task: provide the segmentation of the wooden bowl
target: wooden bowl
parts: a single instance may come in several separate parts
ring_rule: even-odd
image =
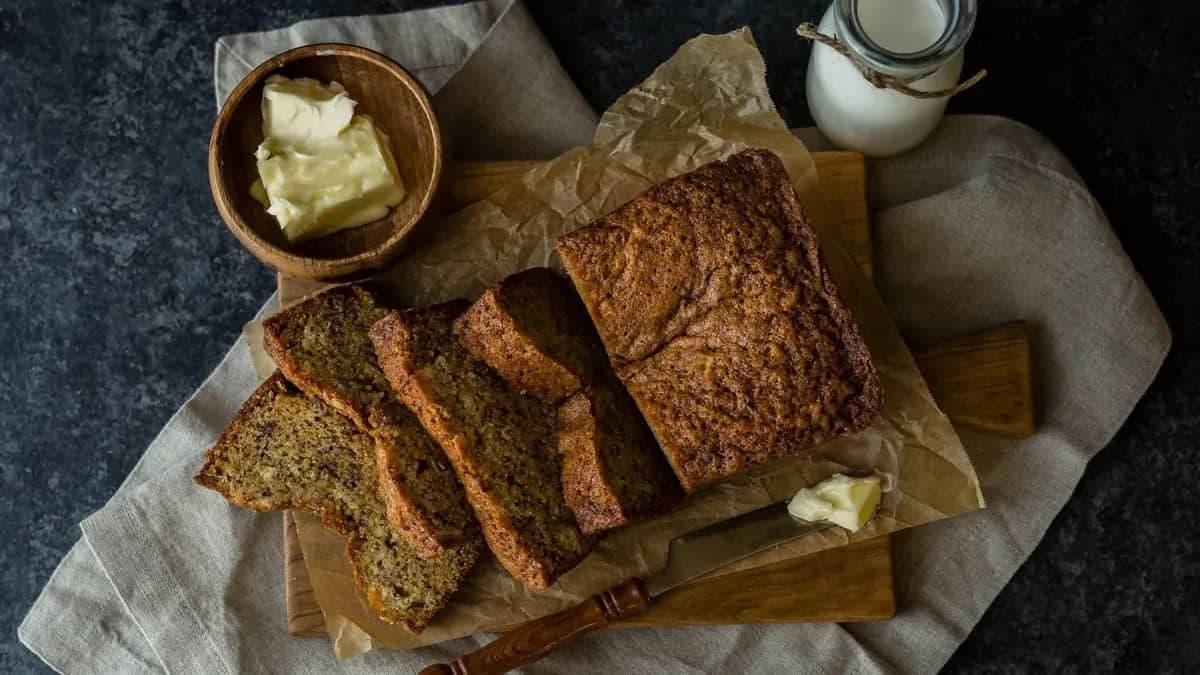
[[[419,82],[397,63],[372,50],[345,44],[312,44],[281,53],[256,67],[233,90],[218,116],[210,139],[208,164],[210,188],[220,214],[231,232],[262,262],[280,272],[305,279],[334,280],[361,278],[386,266],[402,252],[404,239],[427,219],[443,170],[443,146],[439,128],[429,97]],[[259,177],[254,152],[263,139],[261,105],[264,80],[276,73],[292,78],[307,77],[326,82],[339,81],[357,103],[356,114],[367,113],[387,136],[407,196],[384,219],[296,245],[288,242],[275,218],[250,194],[250,185]]]

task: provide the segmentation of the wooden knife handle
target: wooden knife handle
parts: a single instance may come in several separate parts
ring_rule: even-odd
[[[602,593],[595,595],[572,608],[529,622],[502,634],[491,643],[448,664],[433,664],[421,670],[419,675],[492,675],[504,673],[542,658],[578,636],[648,609],[650,599],[640,578],[631,578]]]

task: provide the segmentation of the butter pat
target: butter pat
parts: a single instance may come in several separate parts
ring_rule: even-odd
[[[339,82],[331,82],[327,85],[310,78],[291,79],[274,74],[265,82],[262,107],[264,136],[280,146],[294,148],[300,151],[312,151],[315,146],[335,138],[350,125],[356,104]]]
[[[387,139],[367,115],[354,115],[355,102],[338,82],[325,84],[309,78],[291,79],[277,75],[270,77],[264,87],[262,112],[264,139],[255,153],[260,179],[250,191],[278,221],[289,241],[300,242],[369,223],[385,217],[390,207],[401,202],[405,195]]]
[[[837,474],[813,487],[799,490],[788,504],[789,514],[798,519],[813,522],[830,522],[853,532],[862,528],[874,515],[879,505],[881,497],[880,480],[878,476],[860,477],[849,477],[842,474]]]

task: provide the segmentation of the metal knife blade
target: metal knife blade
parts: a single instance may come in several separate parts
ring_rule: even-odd
[[[828,523],[812,523],[794,518],[788,513],[787,502],[779,502],[674,538],[669,545],[667,564],[662,572],[646,581],[646,590],[651,597],[655,597],[677,586],[718,568],[756,553],[829,527]]]

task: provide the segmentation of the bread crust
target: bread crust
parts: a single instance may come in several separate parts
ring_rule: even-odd
[[[567,280],[549,268],[534,268],[511,275],[489,290],[454,322],[454,334],[465,348],[499,374],[511,386],[557,406],[556,445],[562,457],[562,485],[565,498],[583,532],[591,535],[667,511],[681,500],[682,490],[638,411],[614,375],[586,310]]]
[[[635,404],[615,377],[609,376],[598,380],[562,403],[557,412],[556,444],[563,459],[563,487],[565,497],[584,534],[595,534],[667,512],[679,504],[683,496],[681,488]]]
[[[582,305],[567,280],[548,268],[530,269],[508,276],[495,287],[488,290],[455,321],[454,331],[461,344],[478,359],[488,364],[512,387],[549,403],[558,403],[585,387],[606,365],[603,349]]]

